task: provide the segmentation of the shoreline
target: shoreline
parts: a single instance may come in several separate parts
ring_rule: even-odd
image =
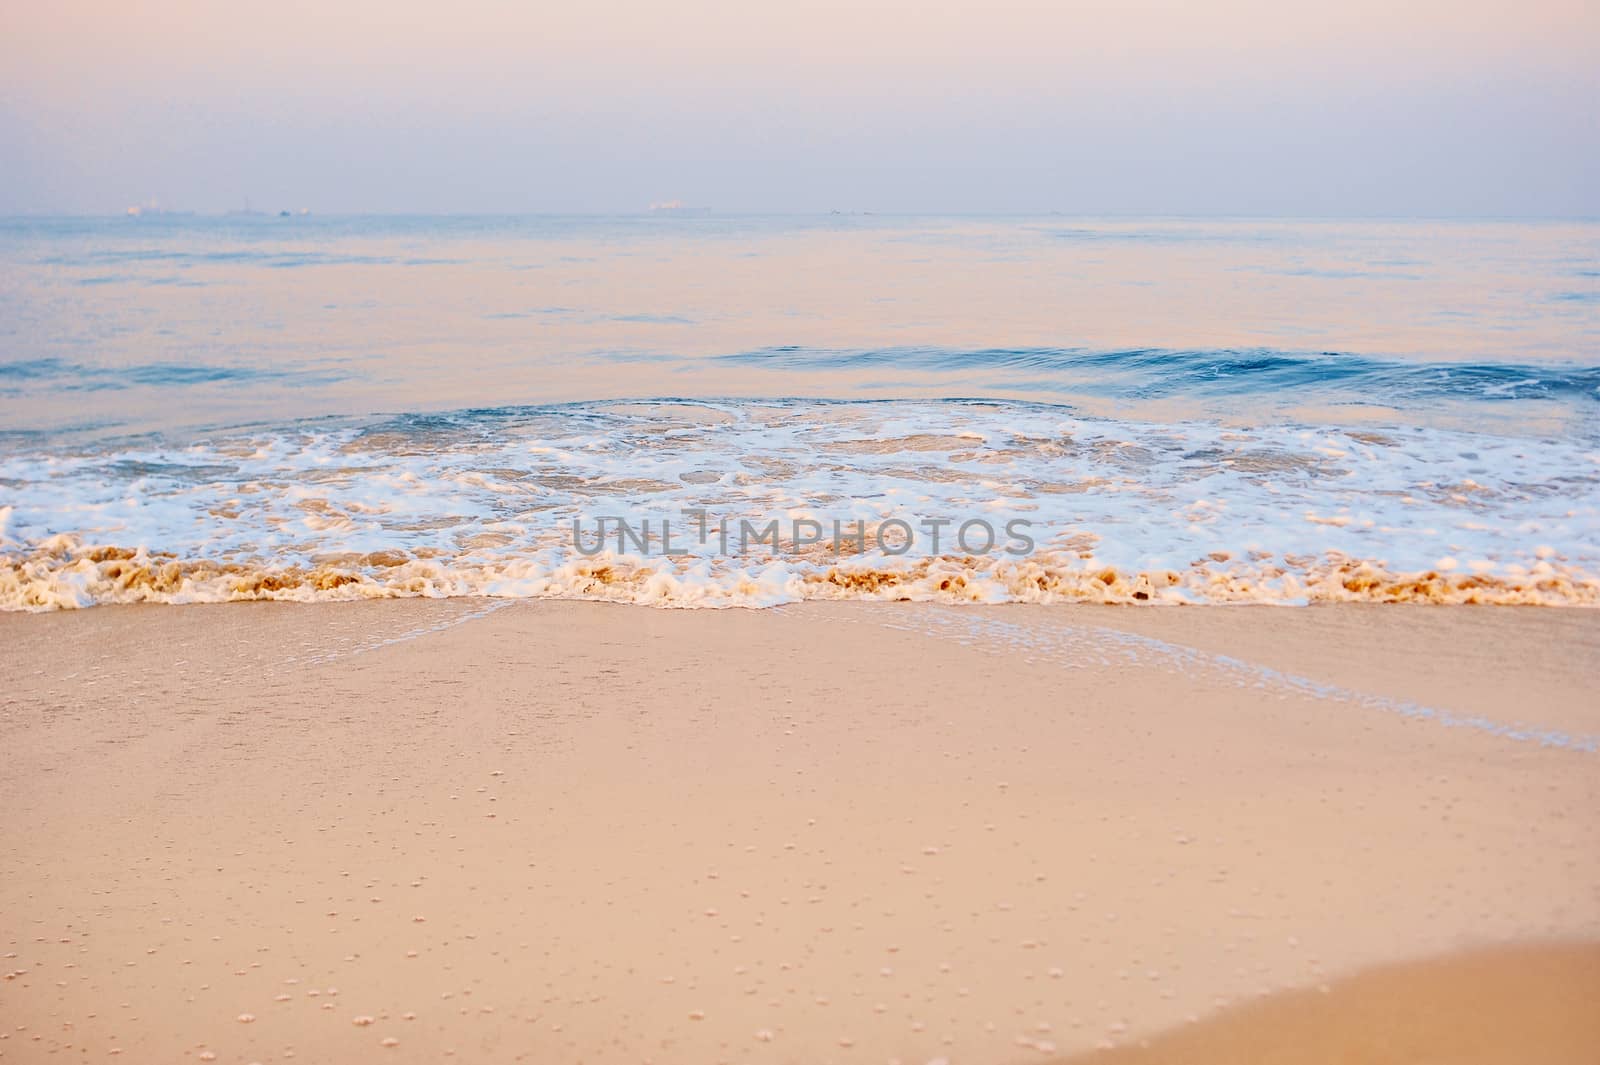
[[[1584,1065],[1600,1045],[1600,1016],[1592,1009],[1595,991],[1600,989],[1600,941],[1581,942],[1521,944],[1376,967],[1329,984],[1296,989],[1235,1007],[1128,1047],[1094,1052],[1056,1065],[1212,1065],[1291,1061],[1306,1065],[1359,1062],[1363,1065],[1401,1065],[1424,1061],[1447,1061],[1455,1065],[1507,1065],[1533,1060],[1549,1065]],[[1530,1036],[1537,1031],[1537,1058]]]
[[[252,602],[340,603],[392,599],[469,599],[482,597],[527,602],[582,602],[694,609],[779,607],[808,603],[926,603],[948,606],[1326,606],[1330,605],[1600,608],[1600,581],[1583,570],[1545,559],[1502,575],[1455,571],[1456,559],[1441,559],[1435,568],[1399,569],[1362,557],[1241,560],[1221,551],[1184,569],[1122,567],[1090,561],[1090,553],[1053,547],[1027,556],[969,555],[855,557],[784,543],[791,553],[759,558],[694,559],[670,553],[630,555],[580,552],[573,560],[558,543],[543,542],[527,557],[465,562],[438,555],[416,556],[403,551],[329,554],[308,562],[277,565],[223,561],[106,545],[86,546],[69,536],[56,536],[28,552],[0,556],[0,613],[36,613],[101,606],[163,605],[188,606]],[[672,548],[670,534],[657,547]]]
[[[1600,790],[1592,749],[1541,740],[1600,736],[1589,680],[1600,657],[1600,627],[1588,612],[1332,606],[1270,611],[837,603],[747,611],[630,610],[588,603],[421,599],[195,610],[135,606],[0,617],[0,661],[13,677],[0,721],[7,756],[0,892],[0,967],[5,1061],[121,1050],[125,1060],[396,1060],[747,1061],[1004,1063],[1051,1060],[1232,1022],[1228,1008],[1341,981],[1394,964],[1516,944],[1600,941]],[[1541,1033],[1521,1030],[1525,1058],[1536,1058]]]

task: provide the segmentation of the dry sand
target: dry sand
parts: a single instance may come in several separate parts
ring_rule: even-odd
[[[1558,946],[1600,939],[1600,711],[1590,689],[1600,657],[1600,614],[1562,610],[953,608],[854,604],[720,612],[460,600],[130,609],[1,618],[0,781],[0,1061],[265,1062],[683,1062],[1047,1062],[1115,1044],[1105,1061],[1418,1061],[1414,1047],[1441,1047],[1440,1061],[1596,1061],[1600,1040],[1583,1007],[1600,996],[1594,948]],[[1374,967],[1444,954],[1455,960],[1357,975]],[[1458,955],[1499,944],[1553,945]]]

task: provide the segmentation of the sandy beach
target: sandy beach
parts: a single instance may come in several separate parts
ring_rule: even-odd
[[[7,1061],[121,1061],[838,1062],[1223,1061],[1411,1061],[1407,1047],[1471,1047],[1448,1061],[1586,1061],[1600,1052],[1591,1005],[1600,990],[1600,784],[1592,674],[1600,658],[1600,628],[1590,611],[1363,607],[1139,609],[810,604],[765,611],[669,611],[587,604],[464,600],[121,608],[0,617],[5,773],[0,778],[0,1057]]]
[[[1439,4],[738,2],[563,4],[331,0],[308,4],[9,2],[0,45],[0,1065],[1600,1065],[1600,85],[1600,0]]]

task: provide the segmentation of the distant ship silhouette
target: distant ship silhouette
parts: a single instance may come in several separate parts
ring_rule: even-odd
[[[191,215],[195,212],[174,210],[161,206],[157,200],[152,199],[148,202],[127,207],[124,214],[131,217],[162,216],[186,216]]]
[[[651,213],[668,214],[679,216],[702,216],[710,214],[711,210],[709,207],[698,207],[688,206],[677,200],[652,203],[649,208]]]

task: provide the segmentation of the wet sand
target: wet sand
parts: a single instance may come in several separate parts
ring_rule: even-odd
[[[1207,1065],[1293,1062],[1310,1065],[1359,1062],[1365,1065],[1402,1065],[1419,1062],[1446,1062],[1452,1065],[1493,1065],[1538,1062],[1548,1065],[1580,1065],[1594,1061],[1600,1042],[1600,1011],[1594,1007],[1600,986],[1600,942],[1578,945],[1547,945],[1477,951],[1462,956],[1381,967],[1333,984],[1291,992],[1237,1008],[1134,1046],[1090,1054],[1069,1065]]]
[[[458,600],[128,608],[0,618],[0,663],[8,680],[1,717],[0,1054],[4,1061],[117,1060],[601,1062],[1046,1062],[1116,1046],[1106,1061],[1185,1060],[1324,1061],[1335,1032],[1395,1031],[1360,1061],[1418,1060],[1405,1046],[1440,1047],[1445,1060],[1565,1061],[1600,1054],[1600,1040],[1571,1013],[1600,994],[1593,949],[1560,946],[1600,940],[1600,715],[1589,693],[1600,654],[1600,615],[1581,611],[1369,608],[1143,610],[835,604],[750,613]],[[1449,1041],[1489,1019],[1509,1025],[1519,1057],[1454,1058]]]

